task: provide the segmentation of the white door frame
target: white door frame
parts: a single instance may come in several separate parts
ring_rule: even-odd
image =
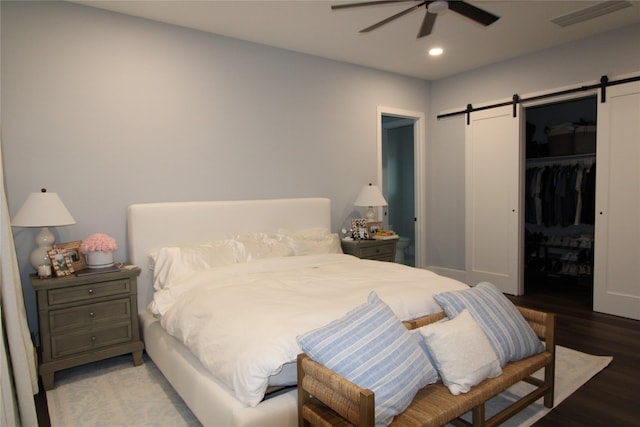
[[[426,236],[424,228],[424,224],[426,224],[425,211],[426,213],[425,204],[426,198],[424,180],[425,174],[424,169],[425,161],[424,157],[425,137],[425,113],[383,106],[377,106],[377,151],[378,173],[378,182],[382,184],[382,137],[383,133],[382,124],[382,115],[401,117],[414,120],[414,180],[415,226],[415,263],[416,267],[421,268],[425,265],[424,248],[426,244]]]

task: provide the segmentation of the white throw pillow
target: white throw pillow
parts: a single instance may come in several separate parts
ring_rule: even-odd
[[[279,230],[279,237],[288,244],[294,251],[296,255],[331,254],[342,253],[341,245],[339,236],[335,233],[331,233],[328,229],[320,227],[315,227],[296,231],[286,230]]]
[[[166,247],[162,248],[156,253],[151,255],[154,273],[153,276],[155,290],[161,290],[171,282],[181,277],[190,272],[216,267],[230,265],[238,262],[238,253],[239,251],[237,242],[230,239],[226,239],[198,245],[178,247]]]
[[[464,310],[455,319],[418,328],[425,340],[428,349],[443,382],[453,395],[465,393],[485,379],[499,376],[502,372],[498,359],[484,332],[468,311]]]
[[[282,242],[276,235],[272,235],[265,233],[259,232],[257,233],[251,233],[234,235],[233,239],[240,245],[241,249],[240,262],[268,258],[294,256],[294,251],[286,242]]]

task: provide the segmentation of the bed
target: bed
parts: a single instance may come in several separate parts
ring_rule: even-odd
[[[154,274],[150,256],[166,248],[179,246],[186,247],[253,233],[280,233],[284,230],[331,229],[331,200],[324,198],[154,203],[131,205],[128,210],[128,234],[130,261],[142,268],[138,283],[138,310],[146,352],[202,424],[219,427],[266,426],[297,426],[297,393],[295,387],[271,394],[258,403],[249,404],[229,383],[213,375],[207,362],[193,354],[198,354],[166,331],[160,320],[168,322],[177,304],[165,311],[158,309],[167,289],[154,289]],[[257,261],[251,264],[252,268],[262,268],[261,263],[268,266],[296,264],[295,269],[307,272],[318,268],[315,264],[332,266],[335,258],[342,268],[361,268],[367,271],[385,263],[387,274],[373,273],[385,277],[387,283],[379,284],[380,297],[393,300],[396,309],[403,312],[404,317],[423,311],[437,312],[439,308],[434,304],[414,310],[411,296],[402,301],[403,292],[398,292],[392,287],[406,274],[415,275],[414,281],[434,281],[434,292],[464,289],[466,285],[427,271],[394,264],[375,261],[359,260],[349,255],[331,254]],[[300,326],[295,322],[290,322],[297,327],[320,326],[337,314],[315,313]],[[339,302],[345,304],[363,292],[354,290],[353,295],[346,291]],[[333,271],[334,276],[323,280],[339,281],[348,276],[340,269]],[[225,323],[237,327],[241,320],[228,317]],[[206,271],[197,275],[213,274],[208,280],[215,282],[218,272]],[[148,306],[163,314],[154,316]],[[181,287],[190,282],[185,279],[180,281]],[[174,289],[168,293],[172,295],[180,293]],[[324,289],[319,301],[326,296]],[[337,306],[336,312],[346,311]],[[297,265],[303,262],[314,265]],[[202,281],[207,277],[196,276]],[[376,277],[372,281],[379,281],[381,277]],[[281,279],[269,281],[281,283]]]

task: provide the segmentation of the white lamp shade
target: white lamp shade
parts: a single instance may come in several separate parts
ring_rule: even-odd
[[[50,193],[45,191],[37,193],[31,193],[14,217],[11,224],[17,227],[32,227],[61,226],[75,224],[76,222],[59,197],[56,193]]]
[[[373,207],[376,206],[387,206],[387,202],[381,192],[377,185],[370,184],[363,187],[354,203],[355,206]]]
[[[12,226],[21,227],[41,227],[40,232],[36,235],[35,239],[37,247],[32,252],[30,256],[30,262],[33,268],[38,272],[41,265],[50,265],[50,261],[48,257],[48,250],[51,249],[55,241],[55,235],[47,228],[50,226],[61,226],[74,224],[77,223],[56,193],[49,193],[44,189],[38,193],[31,193],[14,217],[12,221]]]

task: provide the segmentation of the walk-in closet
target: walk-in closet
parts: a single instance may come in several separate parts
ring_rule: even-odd
[[[593,286],[595,204],[597,100],[596,95],[583,98],[525,108],[526,128],[526,169],[524,182],[525,218],[524,282],[525,294],[535,292],[571,291],[591,301]]]
[[[465,114],[465,275],[467,283],[492,282],[504,293],[518,295],[549,290],[571,290],[594,311],[640,319],[640,239],[640,169],[637,164],[640,157],[640,75],[613,80],[603,75],[599,83],[524,98],[514,95],[512,101],[474,108],[470,103],[465,110],[448,114]],[[524,162],[523,150],[528,152]]]

